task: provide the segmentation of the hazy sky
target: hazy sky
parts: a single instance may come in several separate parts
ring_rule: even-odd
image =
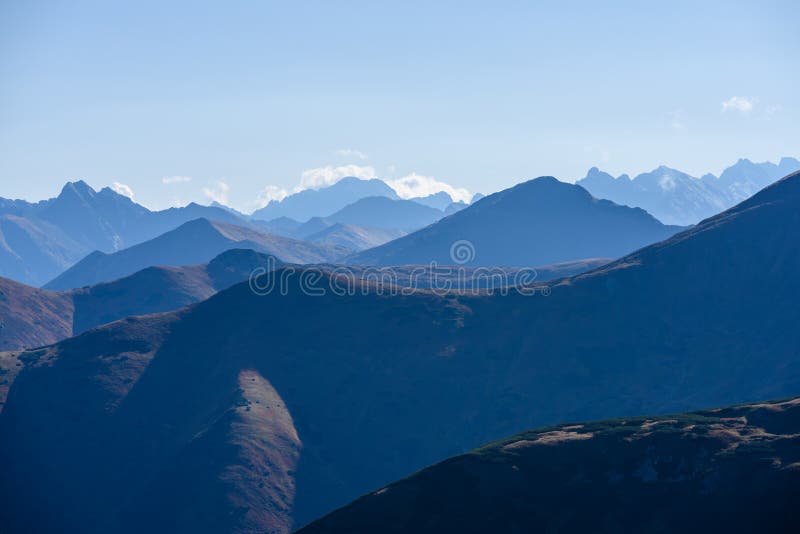
[[[783,155],[800,156],[800,2],[647,2],[615,3],[611,8],[604,2],[215,2],[45,2],[4,0],[0,5],[0,196],[39,199],[55,195],[65,180],[83,178],[96,187],[124,183],[143,204],[157,208],[214,197],[246,210],[283,190],[323,183],[345,173],[400,179],[414,173],[472,191],[490,192],[545,173],[573,181],[594,164],[615,174],[643,172],[664,163],[697,175],[717,171],[738,159],[774,160]],[[429,179],[398,181],[410,191],[430,190]]]

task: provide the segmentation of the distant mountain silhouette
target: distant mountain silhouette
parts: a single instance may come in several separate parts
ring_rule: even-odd
[[[800,491],[800,469],[790,467],[800,460],[800,397],[785,401],[761,403],[678,415],[629,418],[541,428],[498,441],[463,456],[454,457],[372,493],[300,530],[298,534],[376,532],[392,533],[581,532],[800,532],[800,518],[796,512],[796,496]]]
[[[270,233],[296,239],[309,241],[318,244],[344,247],[354,252],[374,247],[406,234],[406,230],[375,228],[337,222],[329,218],[314,217],[303,223],[285,217],[281,217],[270,221],[254,221],[260,228]]]
[[[382,196],[393,199],[398,198],[394,190],[384,182],[378,179],[363,180],[355,177],[346,177],[330,186],[319,189],[307,189],[291,195],[279,201],[272,201],[263,208],[255,211],[251,216],[255,219],[270,220],[280,217],[286,217],[304,222],[313,217],[327,217],[345,206],[365,197],[374,196]]]
[[[450,215],[459,211],[469,206],[467,203],[461,202],[454,202],[445,207],[444,212],[445,216]]]
[[[572,421],[669,413],[791,395],[800,391],[800,310],[796,304],[800,280],[800,172],[770,186],[743,203],[670,238],[582,275],[522,288],[536,294],[439,295],[426,291],[387,296],[358,283],[351,294],[322,292],[330,280],[280,269],[274,276],[287,279],[283,290],[257,296],[245,282],[181,311],[118,321],[44,349],[3,356],[4,369],[18,369],[0,416],[0,521],[8,530],[116,532],[286,532],[420,468],[522,429]],[[586,195],[545,180],[522,185],[563,190],[567,199]],[[461,213],[499,202],[502,196],[485,198]],[[763,469],[775,464],[768,454]]]
[[[190,204],[184,207],[153,212],[108,188],[96,191],[83,181],[66,183],[58,197],[36,203],[0,199],[0,275],[32,285],[40,285],[55,277],[84,256],[95,250],[110,253],[151,239],[184,223],[200,217],[245,226],[251,226],[249,222],[226,209]]]
[[[455,201],[453,199],[447,192],[441,191],[430,195],[422,197],[417,197],[409,199],[420,204],[443,211]]]
[[[626,174],[616,178],[594,167],[577,184],[585,188],[596,197],[609,199],[620,204],[643,208],[666,224],[691,225],[716,214],[744,200],[780,178],[800,169],[800,161],[793,158],[783,158],[778,165],[769,162],[754,163],[746,159],[741,159],[722,173],[719,178],[708,174],[699,179],[677,170],[662,166],[650,172],[641,174],[632,179]]]
[[[91,285],[123,277],[150,266],[188,265],[206,262],[222,252],[234,248],[246,248],[273,255],[284,261],[292,263],[316,263],[333,261],[348,251],[330,246],[322,246],[268,234],[249,228],[203,219],[196,219],[151,240],[109,255],[96,250],[46,285],[47,289],[63,290]]]
[[[406,234],[406,232],[399,230],[375,228],[368,228],[361,226],[339,223],[334,224],[304,238],[311,243],[342,247],[354,251],[359,251],[381,245]]]
[[[130,316],[169,311],[206,299],[218,291],[248,279],[252,271],[258,267],[278,267],[285,265],[274,257],[251,250],[233,249],[224,252],[206,264],[175,267],[149,267],[123,278],[87,287],[61,292],[34,288],[0,277],[0,351],[30,348],[51,344],[96,326]]]
[[[617,257],[670,236],[681,229],[664,225],[642,210],[617,205],[609,201],[596,199],[581,187],[561,182],[551,177],[541,177],[489,196],[454,214],[428,227],[386,244],[348,257],[346,261],[353,264],[382,265],[422,264],[434,261],[441,265],[452,265],[451,248],[456,243],[468,241],[473,253],[465,265],[479,265],[532,266],[549,264],[589,257]]]
[[[442,218],[443,212],[437,209],[422,205],[410,200],[395,200],[385,197],[373,196],[361,199],[328,216],[327,220],[340,223],[376,228],[408,231],[417,229],[428,225]]]

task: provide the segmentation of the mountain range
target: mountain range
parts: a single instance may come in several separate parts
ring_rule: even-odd
[[[331,262],[347,253],[349,249],[294,240],[265,233],[254,229],[206,219],[195,219],[146,242],[109,254],[97,251],[87,256],[45,285],[44,289],[65,290],[92,285],[121,278],[151,266],[175,266],[205,263],[226,250],[233,249],[249,249],[272,255],[287,263],[316,263]]]
[[[56,198],[33,203],[19,200],[0,199],[0,275],[31,285],[40,285],[52,279],[92,251],[111,253],[151,239],[194,219],[205,218],[227,223],[249,226],[247,221],[225,209],[194,204],[160,211],[151,211],[108,188],[96,191],[83,181],[68,182]]]
[[[615,177],[594,167],[577,184],[585,188],[596,197],[608,199],[623,205],[641,207],[666,224],[687,225],[695,224],[701,220],[714,215],[748,198],[764,187],[787,175],[800,169],[800,161],[794,158],[783,157],[777,165],[771,162],[755,163],[743,158],[722,172],[719,177],[709,174],[696,178],[677,170],[664,166],[632,178],[625,174]]]
[[[398,199],[396,192],[382,180],[376,179],[363,180],[355,177],[345,177],[332,185],[318,189],[308,189],[294,193],[281,200],[273,200],[264,207],[252,213],[252,218],[267,221],[281,217],[285,217],[299,221],[304,222],[313,217],[326,217],[352,203],[369,196],[380,196],[392,199]]]
[[[522,429],[564,422],[645,414],[654,415],[789,395],[800,390],[800,338],[796,297],[800,292],[800,174],[793,174],[713,218],[588,273],[499,293],[464,295],[423,291],[388,296],[363,283],[352,295],[327,291],[331,277],[313,277],[312,290],[284,268],[274,273],[287,279],[284,289],[259,296],[241,283],[181,311],[121,320],[48,347],[26,352],[4,353],[0,361],[6,375],[7,400],[0,415],[0,522],[11,530],[210,532],[289,531],[418,469]],[[584,190],[570,186],[564,195],[617,210],[617,206],[592,199]],[[532,187],[563,190],[550,180],[536,181]],[[471,210],[502,200],[496,195],[479,200]]]
[[[300,530],[299,534],[382,532],[386,533],[587,532],[672,532],[695,533],[720,532],[797,532],[800,528],[800,516],[796,512],[796,496],[800,490],[800,397],[792,399],[663,416],[642,417],[555,426],[528,431],[447,460],[372,493]]]
[[[460,211],[418,231],[385,244],[347,257],[346,263],[370,265],[398,265],[436,262],[440,265],[451,265],[457,262],[478,266],[534,266],[593,257],[618,257],[651,243],[664,239],[679,231],[680,227],[664,225],[643,210],[615,204],[611,201],[595,199],[581,186],[561,182],[552,177],[541,177],[488,196]],[[468,249],[464,258],[454,258],[451,248],[462,242]]]
[[[0,352],[45,346],[81,333],[91,328],[131,316],[170,311],[204,300],[221,290],[248,279],[257,268],[273,269],[285,264],[273,256],[246,249],[229,249],[205,264],[193,265],[148,267],[128,276],[111,281],[65,291],[44,290],[24,285],[9,279],[0,278]],[[493,269],[491,277],[478,270],[466,268],[456,272],[435,272],[425,266],[403,266],[378,271],[349,266],[346,271],[354,278],[418,289],[453,289],[467,291],[482,288],[499,288],[513,281],[518,269]],[[608,263],[611,259],[590,259],[576,262],[536,267],[534,280],[544,281],[585,272]],[[314,267],[324,272],[341,271],[342,266],[323,264]]]

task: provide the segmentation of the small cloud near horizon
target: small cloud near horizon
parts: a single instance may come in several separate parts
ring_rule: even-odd
[[[192,178],[187,176],[169,176],[167,177],[163,177],[160,181],[164,184],[185,183],[192,181]]]
[[[401,178],[390,180],[383,180],[402,198],[407,199],[427,196],[441,192],[447,192],[455,202],[461,201],[469,203],[473,195],[465,188],[457,188],[445,182],[439,181],[432,177],[421,175],[414,172]]]
[[[209,186],[202,188],[203,193],[208,200],[224,205],[228,205],[228,193],[230,189],[229,185],[223,180],[219,180]]]
[[[329,186],[334,184],[345,177],[354,177],[364,179],[376,178],[375,170],[372,166],[349,165],[335,166],[328,166],[304,170],[301,176],[300,184],[293,191],[298,192],[307,189],[316,189]]]
[[[118,182],[112,182],[111,189],[117,193],[130,199],[134,201],[134,193],[132,189],[129,185]]]
[[[733,96],[721,103],[723,113],[729,111],[737,111],[743,115],[747,115],[751,113],[758,101],[758,99],[754,97]]]
[[[288,191],[286,189],[273,185],[269,185],[259,192],[256,199],[249,207],[249,211],[254,211],[264,207],[273,201],[281,201],[289,195]]]

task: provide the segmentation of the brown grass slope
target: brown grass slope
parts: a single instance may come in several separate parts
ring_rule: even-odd
[[[114,323],[41,351],[21,355],[26,365],[13,384],[0,419],[0,447],[2,522],[11,533],[32,525],[44,528],[59,520],[75,531],[132,530],[191,532],[285,531],[287,524],[299,526],[367,492],[422,467],[522,429],[568,421],[673,412],[790,395],[800,391],[800,311],[795,303],[800,287],[800,175],[790,176],[743,204],[678,235],[593,272],[548,284],[552,295],[439,296],[424,292],[390,297],[372,293],[315,296],[301,290],[296,272],[286,291],[257,297],[242,283],[178,313]],[[287,423],[265,433],[235,422],[249,401],[241,383],[242,373],[256,373],[275,391],[275,418],[291,421],[300,443],[294,442]],[[262,469],[259,449],[275,452],[272,469]],[[191,522],[197,513],[208,520]]]
[[[447,460],[361,498],[300,530],[301,534],[344,533],[382,533],[593,532],[797,532],[800,528],[800,514],[796,501],[800,486],[800,397],[785,401],[769,402],[685,414],[633,418],[556,426],[529,431]]]
[[[8,279],[0,278],[0,351],[39,347],[54,343],[97,326],[130,316],[175,310],[208,298],[218,291],[248,278],[253,269],[262,266],[276,267],[283,264],[273,257],[250,250],[233,249],[222,253],[207,264],[178,267],[163,266],[147,268],[121,279],[69,291],[59,292],[32,288]]]

